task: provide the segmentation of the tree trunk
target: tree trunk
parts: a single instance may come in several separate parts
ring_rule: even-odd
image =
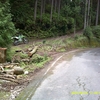
[[[58,0],[58,19],[59,21],[60,11],[61,0]]]
[[[43,0],[41,0],[41,12],[40,19],[42,20],[43,8]]]
[[[92,2],[93,4],[92,0],[91,0],[90,5],[90,9],[91,7],[90,12],[90,23],[89,23],[91,26],[92,20],[91,16],[92,10]]]
[[[57,0],[55,0],[55,2],[54,9],[56,13],[57,7]]]
[[[1,79],[13,82],[19,84],[21,83],[17,80],[10,78],[6,77],[2,75],[0,75],[0,79]]]
[[[43,15],[45,12],[45,4],[46,0],[43,0]]]
[[[76,18],[74,18],[74,35],[75,37],[76,29]]]
[[[84,21],[84,30],[86,28],[87,24],[86,25],[87,21],[87,0],[85,0],[85,8]]]
[[[0,46],[0,63],[4,63],[6,60],[6,52],[7,48],[1,48]]]
[[[98,21],[99,13],[99,9],[100,3],[99,5],[100,1],[98,0],[97,4],[97,8],[96,19],[96,25],[98,25]]]
[[[53,8],[53,4],[54,0],[52,0],[51,5],[51,11],[50,18],[50,22],[52,22],[52,18]]]
[[[33,50],[27,54],[29,55],[27,56],[32,57],[33,55],[33,54],[37,52],[38,46],[35,46]]]
[[[37,1],[39,0],[35,0],[35,4],[34,13],[34,22],[36,20],[36,16],[37,10]]]
[[[87,26],[91,25],[90,24],[90,0],[88,0],[88,10],[87,21]]]

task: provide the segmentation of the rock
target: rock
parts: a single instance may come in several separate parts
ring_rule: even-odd
[[[24,74],[26,75],[30,72],[27,71],[25,71]]]
[[[13,72],[15,75],[19,75],[24,74],[24,72],[23,68],[19,67],[15,67],[13,68]]]

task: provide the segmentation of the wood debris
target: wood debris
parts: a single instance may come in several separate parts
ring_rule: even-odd
[[[15,55],[13,56],[12,61],[11,63],[3,63],[5,62],[1,63],[0,64],[0,79],[13,82],[18,83],[19,83],[17,79],[18,77],[19,76],[23,74],[28,74],[28,71],[24,71],[23,67],[22,69],[21,66],[20,67],[19,63],[22,62],[29,64],[29,63],[31,59],[30,59],[33,55],[34,54],[37,52],[38,48],[38,46],[34,46],[34,48],[32,47],[28,48],[26,51],[22,50],[17,50],[15,51]],[[7,50],[5,49],[3,49],[3,50]],[[4,57],[6,56],[5,54]],[[1,50],[2,52],[2,48]]]

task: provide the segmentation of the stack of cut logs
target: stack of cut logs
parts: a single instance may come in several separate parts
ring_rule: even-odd
[[[0,64],[0,73],[2,74],[6,74],[13,75],[16,74],[14,75],[19,75],[24,73],[23,69],[20,67],[18,63],[2,63],[4,64]],[[6,69],[8,70],[5,70]]]
[[[12,63],[3,63],[5,62],[6,54],[6,49],[4,48],[0,48],[0,55],[1,53],[0,58],[1,58],[0,63],[0,79],[4,79],[5,80],[14,82],[18,83],[18,81],[14,80],[18,78],[17,76],[22,74],[28,74],[28,71],[27,73],[25,71],[24,73],[23,67],[22,69],[19,65],[19,63],[16,63],[12,61]],[[22,59],[19,61],[23,61],[24,63],[24,60],[27,61],[34,55],[32,54],[35,54],[38,48],[38,46],[33,47],[35,48],[30,48],[32,49],[27,51],[29,52],[25,53],[28,55],[28,59]],[[22,52],[22,53],[25,51],[21,50],[19,50],[15,52]]]
[[[4,64],[0,64],[0,79],[1,79],[13,82],[18,83],[20,83],[16,80],[14,79],[17,79],[17,75],[19,75],[24,74],[24,70],[20,67],[18,63],[2,63]]]

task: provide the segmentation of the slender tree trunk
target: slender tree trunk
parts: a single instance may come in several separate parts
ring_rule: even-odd
[[[89,22],[90,26],[92,22],[92,17],[91,19],[92,14],[91,16],[92,10],[92,0],[91,0],[90,5],[91,10],[90,11],[90,24]]]
[[[85,0],[85,8],[84,21],[84,30],[86,28],[87,24],[86,25],[87,21],[87,0]]]
[[[59,21],[60,11],[61,0],[58,0],[58,19]]]
[[[43,0],[41,0],[41,12],[40,19],[42,20],[43,8]]]
[[[99,9],[100,3],[99,5],[100,1],[98,0],[97,4],[97,8],[96,19],[96,25],[98,25],[98,21],[99,13]]]
[[[76,13],[74,16],[74,35],[75,37],[76,29]],[[76,8],[76,3],[75,6]],[[71,2],[72,2],[72,1],[71,0]]]
[[[51,11],[50,18],[50,22],[52,22],[52,18],[53,8],[53,4],[54,0],[52,0],[51,5]]]
[[[36,16],[37,10],[37,1],[39,0],[35,0],[35,4],[34,13],[34,22],[36,20]]]
[[[90,0],[88,0],[88,9],[87,20],[87,26],[91,25],[90,24]]]
[[[54,9],[56,13],[57,7],[57,0],[55,0],[55,4],[54,6],[55,8]]]
[[[46,0],[43,0],[43,15],[45,12],[45,6]]]
[[[74,35],[75,37],[76,29],[76,18],[74,18]]]

